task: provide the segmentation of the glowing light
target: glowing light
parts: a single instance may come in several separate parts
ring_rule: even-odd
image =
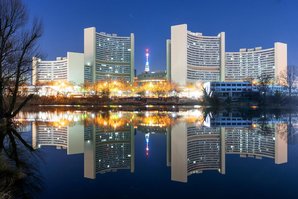
[[[145,135],[146,145],[146,158],[148,158],[149,154],[149,139],[150,133],[146,133]]]
[[[146,51],[145,56],[146,54],[146,59],[145,72],[149,72],[150,71],[149,62],[149,50],[147,47]]]

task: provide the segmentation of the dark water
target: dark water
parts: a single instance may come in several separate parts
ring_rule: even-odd
[[[53,112],[23,113],[19,115],[17,120],[23,123],[25,134],[39,154],[38,162],[40,175],[42,179],[42,191],[37,194],[37,198],[186,198],[298,198],[298,148],[296,136],[298,128],[298,114],[281,114],[277,115],[273,113],[259,114],[246,114],[235,112],[204,115],[200,110],[191,110],[178,112],[74,112]]]

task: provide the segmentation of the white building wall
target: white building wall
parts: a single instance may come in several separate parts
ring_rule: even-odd
[[[84,67],[85,73],[84,71],[85,81],[94,82],[95,80],[95,72],[93,69],[95,68],[95,64],[96,46],[96,31],[95,27],[92,27],[84,29]]]
[[[171,40],[167,39],[166,42],[166,62],[167,74],[167,78],[170,82],[171,80]]]
[[[182,122],[177,124],[172,127],[171,136],[171,180],[181,182],[187,182],[187,178],[188,174],[187,169],[187,125],[185,122]]]
[[[78,123],[73,126],[70,125],[68,128],[68,132],[67,141],[68,142],[67,153],[69,155],[75,154],[79,154],[84,153],[84,125]]]
[[[274,47],[275,55],[274,59],[275,63],[275,78],[278,79],[280,74],[287,74],[287,44],[279,42],[275,42]]]
[[[287,129],[287,124],[286,123],[282,123],[280,124],[276,124],[275,129],[275,164],[282,164],[287,163],[288,159],[288,150]]]
[[[84,176],[85,178],[94,179],[96,178],[96,153],[96,141],[95,130],[95,126],[93,126],[92,137],[91,136],[90,140],[84,140]]]
[[[68,78],[67,81],[75,83],[77,85],[83,84],[84,82],[84,55],[85,54],[81,53],[68,52],[67,55],[68,62],[67,67]]]
[[[131,63],[131,77],[130,81],[133,82],[134,80],[134,76],[136,75],[134,69],[135,68],[134,63],[134,58],[135,54],[134,56],[135,47],[134,34],[132,33],[130,34],[131,42],[131,58],[130,63],[131,61],[130,65]]]
[[[171,29],[171,77],[172,81],[180,85],[186,85],[187,81],[187,29],[187,25],[185,24],[181,25],[172,26]]]
[[[220,81],[225,81],[225,64],[226,66],[225,59],[225,32],[221,32],[219,36],[220,38]]]

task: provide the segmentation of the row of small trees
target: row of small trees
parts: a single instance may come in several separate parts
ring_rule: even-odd
[[[118,96],[123,96],[121,95],[129,96],[133,96],[137,95],[142,96],[148,96],[167,97],[175,95],[179,93],[179,89],[177,85],[168,81],[151,82],[141,83],[136,82],[130,83],[125,81],[117,80],[102,80],[95,83],[86,83],[82,85],[82,91],[85,93],[92,94],[103,97]]]
[[[278,85],[286,87],[288,89],[288,93],[291,98],[292,94],[292,91],[297,87],[298,73],[298,67],[293,65],[289,65],[286,72],[282,71],[275,77],[273,75],[262,73],[264,74],[259,75],[256,79],[249,77],[244,80],[251,82],[252,84],[256,84],[257,88],[266,95],[269,90],[269,87],[274,85]]]
[[[286,103],[293,103],[296,98],[292,97],[292,93],[293,89],[295,89],[297,85],[295,84],[298,79],[298,68],[294,66],[288,66],[287,74],[283,73],[279,74],[277,78],[267,74],[261,74],[257,79],[251,78],[247,78],[246,81],[249,81],[252,85],[256,87],[258,92],[252,91],[246,91],[246,98],[250,98],[248,102],[247,99],[241,99],[241,103],[242,102],[256,103],[260,105],[273,105],[271,104],[279,105],[283,105]],[[223,100],[215,93],[209,93],[203,88],[203,93],[201,101],[203,105],[215,107],[219,106],[223,104]],[[288,89],[287,93],[282,89],[281,91],[273,88],[278,85]],[[229,105],[232,101],[229,95],[224,101],[225,105]]]

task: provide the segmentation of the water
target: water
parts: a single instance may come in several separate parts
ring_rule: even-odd
[[[130,112],[120,111],[100,112],[70,111],[21,113],[15,121],[22,123],[23,136],[32,143],[40,157],[35,160],[38,165],[38,172],[42,179],[42,190],[36,194],[38,198],[162,198],[221,198],[297,198],[298,169],[298,147],[297,142],[298,114],[292,113],[257,113],[233,111],[214,114],[205,114],[199,109],[176,112],[160,112],[156,111]]]

